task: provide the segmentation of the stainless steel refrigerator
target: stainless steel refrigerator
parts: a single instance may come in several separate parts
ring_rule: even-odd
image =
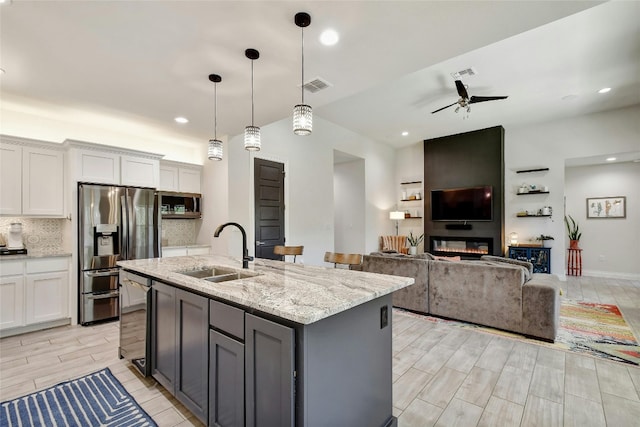
[[[119,314],[118,261],[159,257],[160,250],[159,227],[159,211],[155,189],[78,183],[78,205],[79,287],[79,322],[84,325],[103,320],[118,318]]]

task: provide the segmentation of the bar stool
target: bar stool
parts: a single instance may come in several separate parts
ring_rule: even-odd
[[[582,276],[582,259],[581,255],[582,249],[577,249],[568,248],[567,274],[573,276]]]
[[[302,255],[303,253],[304,246],[288,246],[278,245],[274,247],[274,254],[283,256],[288,255],[294,255],[294,264],[296,261],[296,255]],[[286,258],[282,259],[286,261]]]
[[[334,268],[337,268],[338,264],[344,265],[348,265],[348,269],[352,269],[356,268],[362,264],[362,254],[348,254],[340,253],[326,252],[324,257],[324,261],[327,262],[334,263]]]

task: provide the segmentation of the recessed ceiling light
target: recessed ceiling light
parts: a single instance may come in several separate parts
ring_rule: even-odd
[[[408,136],[409,134],[409,132],[407,131],[403,131],[402,134],[402,136]]]
[[[176,117],[174,120],[178,123],[184,124],[189,122],[189,120],[187,118],[183,117]]]
[[[335,30],[331,29],[327,29],[321,33],[320,38],[321,43],[326,46],[331,46],[336,44],[339,40],[339,35]]]
[[[605,159],[609,162],[614,161],[618,159],[615,157],[610,157]]]
[[[600,94],[606,93],[612,90],[610,89],[612,88],[607,87],[605,88],[603,88],[598,91],[598,93],[602,93]]]

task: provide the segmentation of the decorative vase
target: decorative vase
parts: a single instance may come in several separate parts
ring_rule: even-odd
[[[410,246],[409,249],[409,255],[416,255],[417,253],[417,247],[415,246]]]
[[[579,249],[579,240],[570,240],[570,249]]]

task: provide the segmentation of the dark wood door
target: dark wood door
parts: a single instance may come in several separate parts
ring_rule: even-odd
[[[255,258],[277,259],[281,260],[281,256],[273,254],[273,247],[277,245],[284,245],[285,241],[284,218],[284,164],[256,158],[254,162],[255,226]]]

